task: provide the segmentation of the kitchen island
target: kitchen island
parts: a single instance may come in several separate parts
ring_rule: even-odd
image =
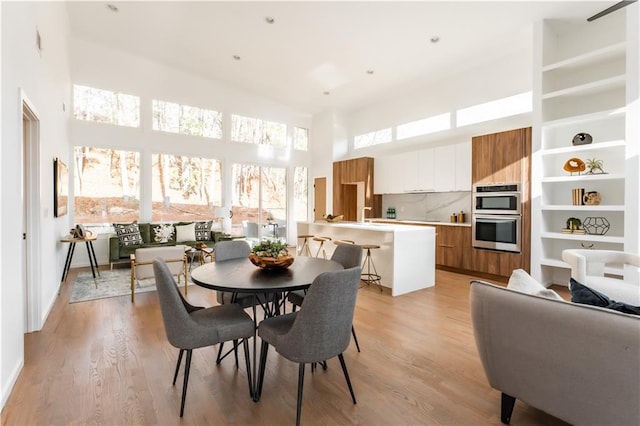
[[[311,235],[329,237],[333,240],[350,240],[360,245],[365,244],[374,244],[379,245],[380,249],[372,250],[371,254],[378,273],[381,277],[382,286],[390,288],[393,297],[417,290],[434,286],[435,282],[435,228],[427,226],[417,226],[374,223],[344,222],[329,223],[325,222],[297,222],[297,235]],[[329,257],[336,246],[331,242],[326,242],[324,245]],[[316,255],[319,243],[310,241],[312,255]]]

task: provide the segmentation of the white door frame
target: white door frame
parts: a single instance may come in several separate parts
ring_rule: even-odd
[[[41,246],[39,213],[41,209],[40,200],[40,122],[39,115],[34,105],[26,95],[23,89],[19,89],[19,93],[21,156],[20,166],[21,180],[21,189],[23,216],[23,227],[22,232],[26,234],[26,238],[23,242],[23,254],[21,270],[27,274],[22,279],[23,297],[26,323],[24,325],[24,331],[29,332],[41,329],[41,268],[40,257],[36,251]],[[27,128],[25,133],[23,120],[27,121]]]

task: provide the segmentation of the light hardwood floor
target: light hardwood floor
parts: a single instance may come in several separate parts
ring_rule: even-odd
[[[214,365],[217,347],[194,350],[184,418],[179,418],[182,373],[175,388],[171,383],[178,351],[169,345],[166,339],[155,292],[137,294],[135,304],[126,296],[69,305],[70,284],[64,287],[42,331],[25,335],[25,366],[2,413],[2,425],[132,424],[149,425],[294,424],[298,366],[270,351],[261,401],[254,403],[249,396],[242,356],[237,370],[232,359],[225,359],[220,366]],[[394,298],[373,288],[362,288],[359,293],[354,323],[362,350],[359,354],[353,344],[344,353],[358,403],[352,404],[337,358],[330,361],[328,370],[306,373],[302,417],[302,424],[425,425],[499,425],[500,393],[488,387],[476,350],[468,310],[468,283],[473,277],[437,270],[435,287]],[[518,401],[511,421],[511,425],[564,425],[560,420]],[[215,294],[202,288],[190,285],[188,298],[195,305],[215,305]],[[78,270],[72,270],[67,283],[73,283]]]

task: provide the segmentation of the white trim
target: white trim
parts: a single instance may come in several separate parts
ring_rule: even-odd
[[[21,175],[23,175],[24,155],[29,154],[28,162],[31,166],[28,172],[25,188],[28,197],[27,202],[28,209],[25,213],[26,219],[27,238],[26,242],[27,246],[26,259],[22,260],[26,263],[26,268],[28,288],[24,296],[27,309],[25,332],[40,330],[46,318],[42,311],[41,300],[41,266],[40,257],[35,249],[41,247],[41,224],[39,218],[41,193],[40,188],[40,143],[40,121],[38,112],[34,105],[29,99],[23,89],[19,88],[19,122],[21,150],[21,159],[20,163]],[[32,129],[28,143],[30,148],[28,153],[24,152],[23,116],[26,107],[27,116],[31,116]]]
[[[11,374],[7,376],[7,381],[4,385],[2,391],[2,399],[0,402],[0,407],[5,407],[7,401],[10,396],[13,389],[22,370],[24,366],[24,357],[22,357],[19,363],[16,364]]]

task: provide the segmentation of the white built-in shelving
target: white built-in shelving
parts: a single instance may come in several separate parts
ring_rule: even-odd
[[[537,65],[540,75],[536,88],[539,99],[537,121],[539,140],[534,145],[534,158],[539,160],[532,177],[532,192],[539,194],[532,206],[532,215],[537,215],[532,231],[532,274],[544,283],[564,283],[568,278],[568,265],[561,260],[562,250],[573,248],[592,248],[618,250],[624,250],[625,187],[626,123],[626,87],[629,77],[625,69],[627,51],[625,15],[621,13],[590,23],[586,22],[550,20],[543,22],[537,35],[540,46],[540,61]],[[588,217],[604,217],[611,225],[605,235],[562,233],[568,217],[576,217],[584,221]],[[603,161],[604,174],[589,174],[588,170],[579,174],[566,172],[563,167],[566,161],[577,158],[581,160],[596,159]],[[572,205],[572,192],[573,188],[582,188],[585,192],[598,191],[603,199],[599,205]],[[592,144],[572,145],[573,137],[579,133],[589,133],[593,139]],[[615,268],[607,272],[617,273]]]

